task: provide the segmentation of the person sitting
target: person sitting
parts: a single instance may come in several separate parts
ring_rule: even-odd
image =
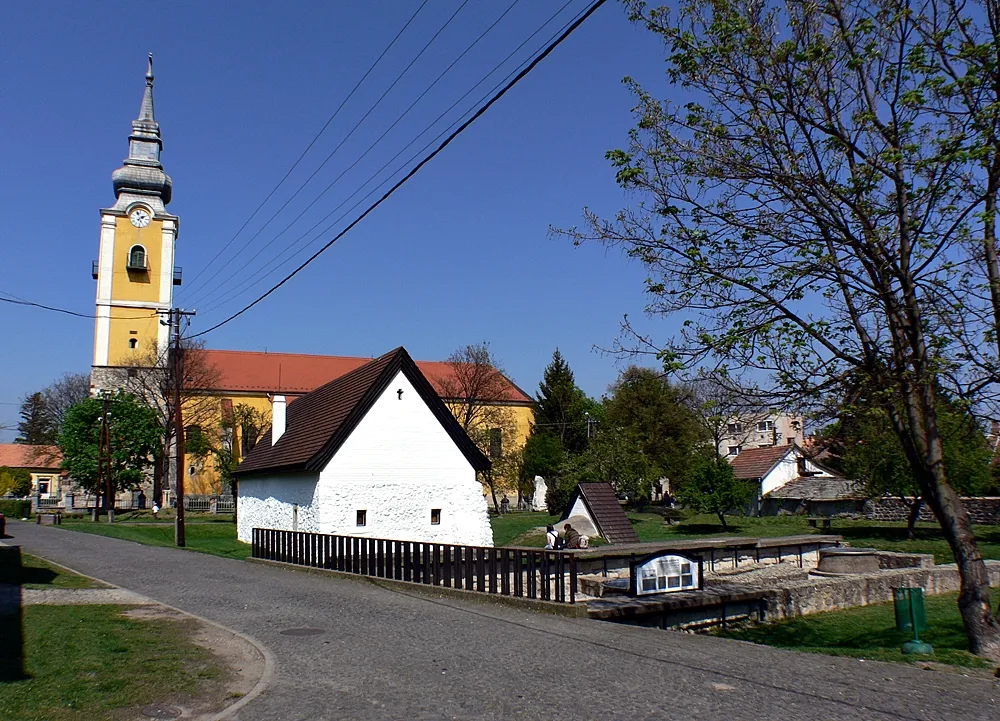
[[[564,532],[565,548],[574,549],[580,548],[580,534],[577,530],[573,528],[571,524],[567,523],[564,527]]]
[[[553,525],[549,524],[546,529],[546,541],[545,550],[551,550],[559,548],[559,533],[555,530]]]

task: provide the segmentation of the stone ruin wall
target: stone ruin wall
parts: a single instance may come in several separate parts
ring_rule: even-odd
[[[962,501],[974,524],[989,525],[995,525],[1000,524],[1000,497],[964,497]],[[869,501],[865,507],[866,515],[873,520],[882,521],[907,521],[909,513],[909,507],[900,499],[887,497],[876,501]],[[919,521],[936,522],[936,517],[926,503],[921,506]]]

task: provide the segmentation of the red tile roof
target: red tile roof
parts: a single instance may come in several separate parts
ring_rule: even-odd
[[[789,444],[743,450],[730,460],[736,478],[746,480],[755,480],[764,477],[771,470],[796,446]]]
[[[572,509],[577,497],[582,497],[599,532],[610,543],[636,543],[640,540],[634,528],[624,512],[611,485],[604,482],[579,483],[567,509]]]
[[[219,376],[215,391],[270,393],[282,393],[288,395],[300,395],[311,391],[334,379],[338,378],[371,362],[370,358],[206,349],[190,352],[202,355],[207,367],[214,367]],[[450,363],[439,361],[416,361],[417,366],[439,395],[443,394],[442,380],[455,376]],[[505,401],[515,403],[531,403],[532,399],[513,382],[506,378],[508,385]]]
[[[63,458],[58,446],[18,444],[0,444],[0,467],[21,468],[58,471]]]
[[[397,374],[403,372],[459,448],[478,471],[490,468],[490,462],[470,439],[405,350],[400,347],[332,381],[301,397],[287,408],[286,429],[275,444],[271,444],[269,431],[236,470],[237,475],[322,470]]]

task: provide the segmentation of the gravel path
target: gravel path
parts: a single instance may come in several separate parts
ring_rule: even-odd
[[[116,588],[102,588],[98,589],[21,589],[22,605],[81,605],[104,604],[135,605],[149,605],[157,603],[146,597],[128,590]]]
[[[386,589],[358,581],[336,579],[167,548],[159,548],[56,528],[13,522],[7,530],[27,552],[49,558],[82,572],[249,634],[271,650],[278,666],[270,687],[235,716],[241,720],[415,719],[699,719],[863,720],[912,719],[968,721],[1000,719],[1000,688],[994,681],[947,672],[790,652],[721,639],[561,617]],[[323,631],[314,635],[290,635],[281,632],[306,627]]]

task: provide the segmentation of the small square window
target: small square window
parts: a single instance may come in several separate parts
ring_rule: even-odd
[[[440,525],[441,521],[441,509],[431,509],[431,525]]]
[[[367,510],[357,510],[356,515],[356,526],[366,526],[367,514]]]

